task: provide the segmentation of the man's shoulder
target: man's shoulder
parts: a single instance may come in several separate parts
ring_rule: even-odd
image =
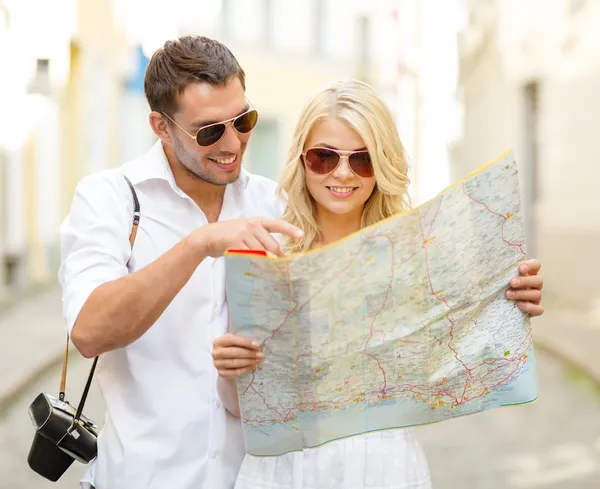
[[[120,193],[120,190],[123,185],[127,185],[123,175],[123,171],[122,167],[117,167],[118,168],[104,169],[91,173],[83,177],[79,182],[76,190],[79,194],[104,196],[105,197],[111,193]]]
[[[122,163],[117,167],[99,170],[85,176],[78,182],[78,191],[97,193],[115,192],[120,194],[123,189],[128,187],[127,183],[124,177],[128,177],[135,184],[139,180],[138,173],[144,171],[144,163],[147,158],[148,153],[135,158],[131,159]]]

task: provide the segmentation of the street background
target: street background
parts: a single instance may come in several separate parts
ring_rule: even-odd
[[[26,458],[34,431],[26,409],[38,392],[57,393],[66,332],[57,282],[59,227],[68,210],[75,185],[86,174],[115,166],[146,151],[155,140],[148,126],[142,79],[149,56],[167,39],[186,34],[201,34],[218,39],[229,46],[246,72],[248,97],[262,114],[243,161],[248,170],[277,179],[298,113],[309,92],[340,78],[359,78],[373,85],[394,113],[400,135],[410,155],[413,203],[419,204],[511,147],[520,166],[528,255],[543,261],[545,315],[533,320],[541,394],[536,404],[489,412],[416,429],[428,457],[436,489],[600,488],[600,280],[600,261],[595,258],[600,247],[600,137],[600,0],[313,0],[172,0],[168,3],[146,0],[0,0],[0,381],[0,489],[74,488],[85,468],[76,462],[57,484],[43,480],[28,468]],[[67,398],[77,403],[90,363],[72,351]],[[100,423],[103,417],[102,399],[94,386],[85,414]]]

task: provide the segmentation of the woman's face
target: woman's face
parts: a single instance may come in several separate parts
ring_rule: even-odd
[[[364,205],[374,190],[376,181],[371,168],[364,141],[358,133],[343,121],[336,118],[328,117],[317,122],[313,127],[306,141],[304,149],[305,153],[313,148],[325,148],[342,151],[363,151],[353,156],[346,154],[341,156],[327,151],[314,152],[304,157],[307,189],[315,201],[318,213],[327,212],[340,215],[362,213]],[[310,169],[310,155],[315,163],[314,169],[319,167],[333,170],[323,174],[316,173]],[[362,176],[352,170],[350,160],[354,167]],[[334,165],[339,158],[339,164]]]

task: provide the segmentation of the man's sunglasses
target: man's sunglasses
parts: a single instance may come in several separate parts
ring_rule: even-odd
[[[255,109],[251,109],[241,114],[224,121],[207,125],[198,129],[195,135],[191,134],[174,121],[167,113],[162,113],[178,127],[189,136],[194,139],[198,145],[203,147],[212,145],[218,142],[223,136],[228,126],[232,126],[239,133],[245,134],[251,131],[256,125],[258,118],[258,113]]]
[[[328,148],[312,148],[303,153],[304,161],[308,169],[313,173],[322,175],[327,174],[335,170],[339,164],[342,158],[347,158],[350,168],[357,176],[366,178],[374,176],[373,168],[368,151],[349,151],[335,150]]]

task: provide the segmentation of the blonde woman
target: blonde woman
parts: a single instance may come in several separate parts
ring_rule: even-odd
[[[391,114],[383,102],[368,85],[357,81],[337,83],[315,95],[305,107],[298,122],[279,188],[280,195],[287,203],[283,218],[304,231],[304,237],[296,240],[284,238],[282,245],[285,252],[299,252],[313,249],[343,238],[365,226],[373,224],[408,208],[408,184],[406,156]],[[325,446],[289,453],[276,457],[256,457],[246,454],[237,480],[236,489],[355,488],[401,488],[422,489],[431,487],[427,464],[423,453],[410,428],[368,433],[331,442]],[[226,407],[233,415],[240,416],[235,379],[253,368],[264,359],[264,354],[251,345],[253,340],[230,334],[215,340],[213,352],[214,363],[219,372],[219,392]],[[520,287],[508,290],[520,308],[533,315],[541,314],[541,278],[536,275],[540,265],[537,260],[529,260],[520,266],[529,268]]]

